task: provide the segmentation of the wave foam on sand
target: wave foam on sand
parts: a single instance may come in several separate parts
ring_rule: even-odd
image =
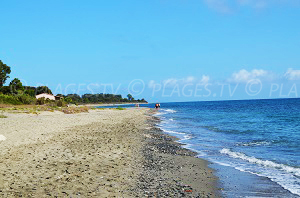
[[[240,159],[248,162],[255,165],[259,165],[257,167],[238,165],[231,164],[235,169],[257,175],[266,177],[279,184],[279,185],[293,193],[293,194],[300,195],[300,188],[298,184],[298,179],[300,175],[300,168],[298,168],[290,166],[284,164],[280,164],[272,161],[259,159],[252,156],[247,156],[246,154],[239,152],[235,152],[230,150],[226,148],[223,148],[220,152],[220,153],[225,154],[233,158]]]

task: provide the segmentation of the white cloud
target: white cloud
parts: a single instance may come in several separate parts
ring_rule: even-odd
[[[174,78],[169,78],[171,79],[164,80],[163,83],[164,86],[173,86],[177,84],[178,82],[178,80]]]
[[[268,70],[260,69],[256,69],[250,70],[242,69],[236,72],[233,72],[231,76],[225,80],[225,82],[230,83],[247,83],[252,80],[257,80],[257,79],[263,82],[268,82],[272,83],[277,82],[283,82],[284,79],[291,80],[300,80],[300,70],[297,70],[290,68],[283,74],[278,73]],[[156,87],[154,86],[159,86],[169,88],[174,88],[174,86],[181,86],[189,84],[194,84],[192,85],[200,84],[205,85],[209,83],[213,83],[214,84],[218,82],[218,81],[212,81],[210,76],[206,75],[202,75],[201,77],[188,76],[188,77],[177,79],[179,78],[171,78],[160,81],[156,81],[152,80],[148,82],[148,87],[151,89]],[[219,82],[224,82],[224,78],[222,81],[222,78]]]
[[[186,79],[184,79],[186,83],[192,83],[197,79],[195,77],[191,76],[187,77]]]
[[[200,78],[198,78],[191,76],[184,78],[179,79],[173,78],[168,79],[163,81],[163,85],[170,86],[174,86],[178,84],[178,85],[193,84],[199,83],[203,84],[207,84],[209,82],[210,78],[209,76],[205,75],[204,75]]]
[[[285,74],[285,75],[283,76],[289,80],[300,80],[300,70],[295,70],[291,68],[289,68]]]
[[[209,80],[210,82],[210,77],[205,75],[203,75],[201,80],[200,81],[201,84],[208,84]]]
[[[249,81],[249,80],[258,79],[272,79],[273,77],[273,73],[265,70],[259,69],[261,70],[255,69],[251,71],[248,71],[244,69],[241,70],[232,74],[231,78],[228,79],[229,82],[240,83],[245,83]]]

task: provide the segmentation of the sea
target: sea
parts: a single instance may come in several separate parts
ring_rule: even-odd
[[[274,99],[266,100],[214,101],[161,103],[161,107],[155,116],[159,117],[162,121],[156,126],[166,133],[177,137],[184,147],[197,152],[197,157],[205,159],[211,162],[209,166],[215,170],[215,175],[219,177],[220,181],[218,186],[223,197],[300,197],[300,99]],[[143,106],[154,108],[154,104],[142,105]]]

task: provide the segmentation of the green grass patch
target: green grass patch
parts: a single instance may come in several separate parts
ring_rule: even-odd
[[[120,110],[126,110],[126,108],[118,107],[115,109]]]
[[[0,118],[6,118],[8,117],[4,115],[0,115]]]

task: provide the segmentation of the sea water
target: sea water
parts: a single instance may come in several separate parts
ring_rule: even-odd
[[[217,170],[216,174],[220,179],[220,186],[224,197],[300,197],[300,99],[276,99],[274,100],[254,100],[232,101],[196,102],[161,103],[161,108],[156,115],[161,118],[161,123],[157,125],[165,132],[178,137],[185,147],[197,152],[199,157],[206,159],[212,163],[212,167]],[[153,104],[140,106],[155,107]]]
[[[180,138],[180,142],[186,144],[186,147],[197,152],[199,157],[204,158],[218,165],[216,166],[217,172],[221,177],[224,190],[224,196],[233,197],[298,197],[300,194],[300,99],[278,99],[274,100],[254,100],[232,101],[198,102],[166,103],[161,105],[161,109],[158,114],[162,121],[158,126],[167,133],[172,134]],[[237,175],[239,183],[236,183],[237,178],[229,178],[233,174]],[[248,189],[242,192],[238,189]],[[238,170],[241,173],[233,173]],[[236,188],[232,188],[233,184]]]

